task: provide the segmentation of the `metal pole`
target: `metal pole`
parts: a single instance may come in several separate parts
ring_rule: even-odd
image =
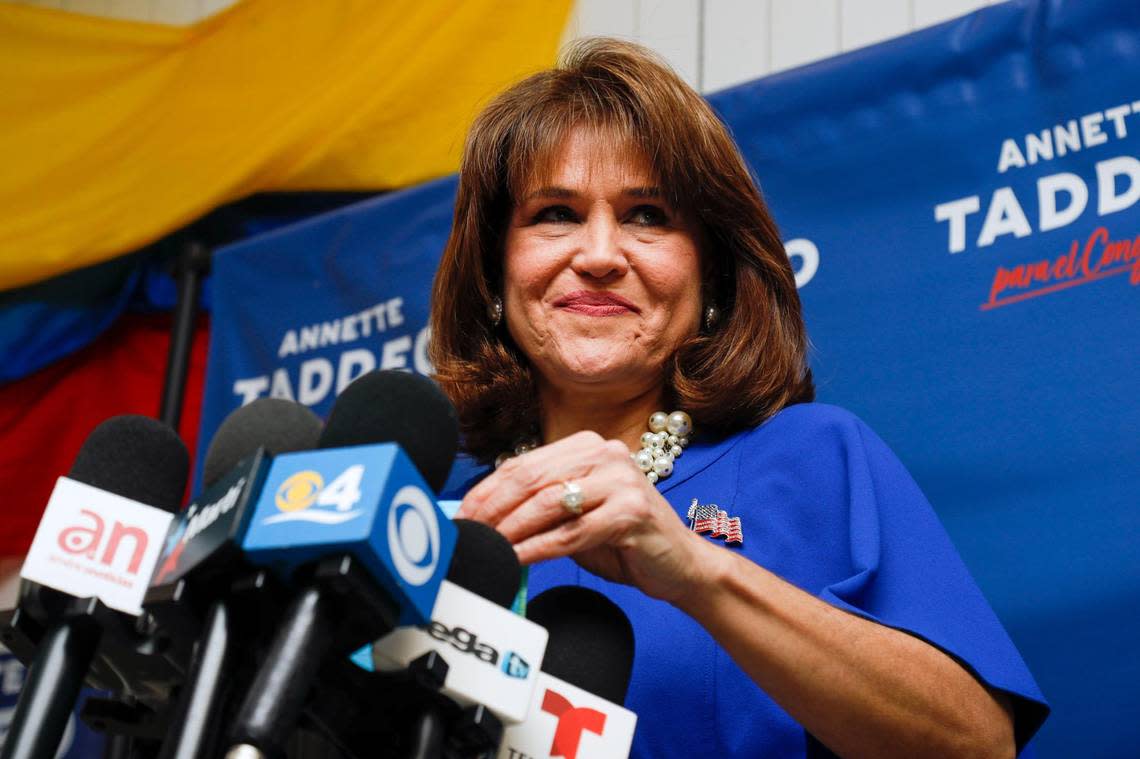
[[[176,267],[178,295],[171,332],[171,337],[159,416],[160,420],[174,428],[178,428],[182,410],[197,312],[197,305],[201,278],[209,271],[211,249],[194,239],[185,244],[180,253]]]

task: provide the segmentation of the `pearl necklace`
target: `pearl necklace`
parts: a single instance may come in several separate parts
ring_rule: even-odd
[[[634,462],[652,484],[669,476],[672,472],[675,459],[681,456],[684,448],[689,445],[689,436],[692,431],[692,421],[688,414],[682,411],[675,411],[669,414],[658,410],[650,416],[648,424],[649,430],[641,436],[641,449],[632,455]]]
[[[632,460],[646,476],[650,484],[655,484],[661,479],[667,478],[673,471],[675,459],[681,456],[684,448],[688,446],[692,430],[692,421],[689,415],[681,410],[667,414],[662,411],[656,411],[649,418],[647,431],[641,435],[641,449],[631,455]],[[495,459],[494,465],[497,469],[506,460],[534,449],[539,445],[538,439],[532,437],[519,443],[512,452],[504,452]]]

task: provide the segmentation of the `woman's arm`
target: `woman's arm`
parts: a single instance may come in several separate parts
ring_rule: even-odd
[[[625,445],[584,431],[512,459],[475,486],[464,499],[457,516],[485,521],[507,536],[524,565],[568,555],[596,575],[637,587],[647,594],[672,603],[703,625],[751,678],[809,732],[842,757],[1013,757],[1015,747],[1010,710],[953,659],[917,638],[842,611],[784,581],[762,567],[690,531],[631,461]],[[581,516],[571,516],[559,502],[567,480],[577,481],[586,497]]]
[[[1014,757],[1015,747],[1011,713],[1005,698],[993,695],[952,658],[918,638],[843,611],[795,587],[752,562],[703,539],[702,565],[709,571],[673,603],[704,626],[752,679],[820,742],[842,757]]]

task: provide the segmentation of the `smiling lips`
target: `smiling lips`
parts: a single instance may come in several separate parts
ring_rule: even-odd
[[[576,313],[593,316],[609,316],[633,313],[640,313],[640,309],[631,302],[612,292],[579,290],[569,293],[558,298],[552,303],[556,308]]]

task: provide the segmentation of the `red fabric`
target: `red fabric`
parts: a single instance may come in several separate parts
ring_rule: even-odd
[[[130,413],[158,416],[170,336],[171,316],[165,315],[125,315],[108,332],[86,348],[35,373],[0,387],[0,491],[3,495],[3,526],[0,530],[0,556],[25,554],[57,477],[68,472],[87,434],[99,423],[114,415]],[[196,449],[207,351],[208,324],[204,317],[196,327],[179,433],[192,455]]]

